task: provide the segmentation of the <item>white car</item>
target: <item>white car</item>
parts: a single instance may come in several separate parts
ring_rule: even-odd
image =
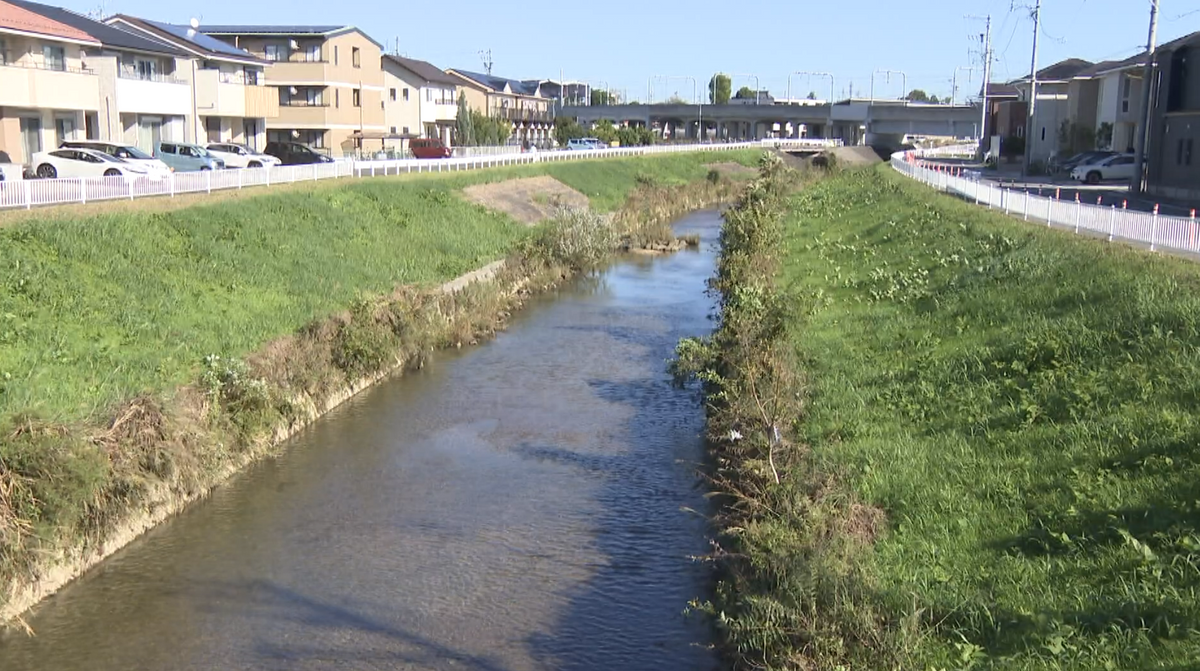
[[[114,177],[123,176],[127,178],[146,176],[149,170],[143,165],[127,162],[98,151],[86,149],[63,148],[51,151],[35,153],[32,159],[35,174],[40,178],[48,179],[57,178]]]
[[[7,153],[0,149],[0,182],[11,181],[19,181],[23,179],[23,166],[13,163]]]
[[[256,168],[278,166],[282,162],[276,157],[253,151],[244,146],[230,143],[209,143],[205,148],[213,155],[223,160],[227,168]]]
[[[103,153],[127,163],[140,165],[146,168],[145,173],[152,178],[160,178],[168,176],[174,171],[162,161],[153,157],[134,146],[125,144],[101,141],[85,140],[83,141],[66,141],[61,143],[60,148],[86,149]]]
[[[1134,168],[1134,156],[1130,154],[1119,154],[1114,156],[1103,158],[1096,162],[1078,166],[1072,170],[1071,175],[1072,180],[1085,182],[1089,184],[1097,184],[1104,180],[1132,180]]]

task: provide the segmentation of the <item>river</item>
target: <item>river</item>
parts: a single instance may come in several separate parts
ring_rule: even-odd
[[[704,283],[712,273],[719,216],[705,211],[681,219],[676,230],[702,234],[703,248],[666,257],[631,257],[534,303],[491,343],[434,356],[427,367],[363,392],[293,439],[280,456],[255,465],[177,517],[156,528],[35,608],[26,618],[37,634],[0,633],[0,669],[51,671],[306,669],[476,669],[482,671],[643,669],[702,671],[719,667],[706,623],[683,614],[688,600],[709,590],[710,570],[689,557],[706,552],[706,523],[698,513],[706,506],[696,466],[703,460],[702,413],[695,391],[673,388],[663,366],[679,337],[708,333],[712,308]]]

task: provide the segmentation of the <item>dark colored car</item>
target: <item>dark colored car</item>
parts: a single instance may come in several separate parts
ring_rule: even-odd
[[[332,163],[333,159],[302,144],[291,142],[268,142],[263,153],[280,159],[282,165],[303,165],[321,163]]]
[[[419,138],[410,141],[410,149],[413,155],[417,158],[427,159],[431,158],[435,159],[448,158],[452,156],[451,150],[443,144],[442,140],[435,138]]]

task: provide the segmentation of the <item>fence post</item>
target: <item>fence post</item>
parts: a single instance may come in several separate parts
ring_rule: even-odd
[[[1075,227],[1074,231],[1076,235],[1079,233],[1081,214],[1082,205],[1079,196],[1078,191],[1076,194],[1076,216]]]
[[[1159,205],[1155,204],[1153,211],[1150,241],[1150,251],[1156,251],[1156,238],[1159,213]]]
[[[81,204],[86,204],[86,185],[87,181],[83,178],[80,178],[80,184]]]
[[[242,189],[243,175],[243,170],[238,170],[237,175],[238,173],[238,180],[237,187],[240,191]],[[172,187],[173,189],[173,184]]]
[[[318,177],[317,168],[317,164],[312,164],[313,181],[317,181]]]
[[[23,180],[23,188],[25,200],[25,209],[31,209],[32,203],[32,187],[31,180]]]
[[[265,175],[265,185],[269,187],[271,185],[270,178],[272,168],[269,164],[268,166],[264,167]]]
[[[1007,190],[1001,190],[1002,199],[1004,206],[1004,213],[1006,216],[1010,214],[1011,195],[1011,191]]]
[[[1196,230],[1196,210],[1191,208],[1190,215],[1190,229],[1189,248],[1195,248]]]
[[[1023,218],[1024,221],[1028,221],[1029,213],[1029,208],[1030,194],[1027,188],[1024,193]]]
[[[134,196],[133,183],[132,181],[128,181],[125,183],[127,183],[129,191],[129,198],[131,201],[134,200]]]
[[[1051,227],[1051,210],[1054,200],[1047,198],[1046,219],[1046,223],[1047,227]]]
[[[1115,225],[1116,219],[1116,208],[1114,203],[1111,207],[1110,216],[1110,223],[1108,237],[1108,241],[1111,242],[1114,240]]]
[[[212,171],[210,170],[205,171],[206,179],[206,192],[211,195],[211,181]]]

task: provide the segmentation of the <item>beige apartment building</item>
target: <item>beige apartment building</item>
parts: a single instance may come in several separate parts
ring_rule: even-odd
[[[190,81],[193,101],[189,126],[192,132],[187,141],[202,144],[213,142],[241,144],[260,151],[266,143],[266,121],[279,115],[278,91],[266,85],[265,71],[266,61],[187,26],[173,25],[125,15],[116,15],[104,21],[108,25],[166,43],[191,56],[190,66],[183,75]]]
[[[63,140],[94,139],[129,142],[148,150],[159,140],[184,140],[188,135],[192,103],[187,72],[190,68],[190,58],[166,44],[134,35],[61,8],[20,0],[0,0],[0,146],[15,162],[28,163],[35,152],[56,148]]]
[[[507,120],[512,123],[512,134],[515,139],[541,142],[550,138],[553,128],[553,100],[540,94],[539,80],[527,81],[515,80],[458,69],[450,69],[445,71],[457,80],[459,91],[465,96],[470,107],[491,117]]]
[[[267,62],[266,84],[276,92],[279,115],[266,119],[267,140],[299,142],[335,156],[381,151],[393,136],[385,120],[383,100],[384,82],[381,60],[383,46],[353,26],[247,26],[200,26],[202,32]]]
[[[428,62],[385,53],[383,60],[385,89],[384,94],[385,119],[391,133],[405,137],[439,138],[447,146],[451,146],[453,130],[457,120],[456,79]]]

